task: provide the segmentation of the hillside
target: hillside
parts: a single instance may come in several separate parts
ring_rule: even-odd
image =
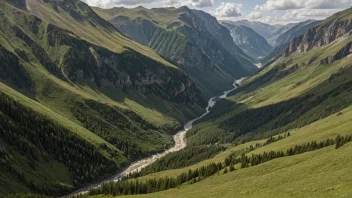
[[[19,192],[34,192],[56,196],[65,194],[93,182],[109,176],[121,170],[134,160],[165,149],[174,145],[172,135],[181,127],[184,122],[201,114],[207,101],[187,74],[150,49],[130,40],[111,24],[100,17],[86,4],[76,0],[53,0],[47,1],[27,0],[0,0],[0,121],[0,150],[1,156],[0,195]]]
[[[199,121],[187,134],[187,149],[166,157],[124,181],[108,184],[89,192],[90,197],[98,197],[102,194],[113,195],[141,194],[126,197],[260,197],[350,197],[352,193],[350,186],[352,180],[350,176],[352,160],[350,156],[352,147],[352,124],[351,120],[352,110],[352,82],[350,78],[352,74],[352,36],[351,32],[352,10],[348,9],[330,17],[304,35],[292,42],[285,57],[282,57],[243,82],[239,89],[235,90],[229,98],[219,101],[209,114]],[[225,151],[220,150],[218,154],[212,155],[214,147],[226,147]],[[193,156],[187,159],[193,164],[184,163],[181,156]],[[165,162],[174,158],[179,159],[171,165]],[[202,146],[209,147],[204,151],[199,151]],[[136,191],[132,191],[136,185],[139,187]],[[207,157],[199,157],[207,153]]]
[[[192,10],[187,7],[173,8],[163,8],[147,9],[141,6],[133,9],[121,8],[114,8],[106,10],[99,8],[93,8],[101,17],[109,21],[122,32],[130,38],[140,43],[153,49],[158,53],[175,64],[180,68],[190,75],[196,84],[206,96],[210,96],[221,93],[218,90],[224,90],[230,87],[234,79],[249,75],[256,71],[251,59],[234,43],[229,31],[218,23],[216,19],[210,15],[202,11]]]
[[[267,55],[273,49],[263,36],[260,35],[252,29],[248,27],[244,26],[233,25],[233,23],[231,22],[221,22],[221,24],[228,28],[230,31],[234,41],[243,51],[249,55],[255,60],[259,61],[259,60]]]

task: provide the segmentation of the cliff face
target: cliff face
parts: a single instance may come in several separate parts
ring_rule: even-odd
[[[334,15],[326,20],[320,25],[309,30],[303,35],[292,40],[289,46],[286,50],[284,54],[286,57],[295,52],[306,52],[314,48],[323,46],[327,45],[331,43],[337,39],[349,33],[352,29],[352,16],[351,18],[352,7],[340,13]]]
[[[81,79],[85,79],[97,84],[101,88],[110,88],[133,89],[138,91],[143,94],[153,93],[169,101],[185,104],[190,106],[202,101],[198,90],[193,82],[185,73],[178,69],[164,66],[160,63],[142,55],[130,48],[126,47],[124,52],[120,53],[115,53],[107,49],[79,39],[71,32],[63,30],[53,25],[49,25],[47,29],[48,37],[47,43],[52,47],[57,48],[64,46],[70,47],[63,56],[61,64],[56,66],[62,68],[63,74],[68,77],[70,81],[76,81]]]

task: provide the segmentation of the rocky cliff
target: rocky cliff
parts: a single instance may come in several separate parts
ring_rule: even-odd
[[[327,45],[349,33],[352,29],[352,20],[351,16],[352,8],[342,11],[330,17],[318,26],[308,30],[305,34],[292,40],[289,46],[286,50],[284,56],[287,56],[295,52],[306,52],[314,48],[315,48]]]

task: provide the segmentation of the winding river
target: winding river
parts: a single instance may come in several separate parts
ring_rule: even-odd
[[[221,99],[226,98],[230,92],[234,91],[244,78],[243,78],[239,80],[236,80],[233,86],[235,87],[230,90],[224,92],[223,95],[211,98],[208,103],[208,105],[206,108],[206,112],[202,115],[196,119],[192,120],[185,124],[184,129],[173,136],[175,142],[175,146],[170,149],[158,154],[153,155],[149,157],[142,159],[133,163],[127,168],[121,172],[109,178],[78,190],[64,197],[67,197],[79,194],[84,194],[88,192],[92,188],[96,188],[104,183],[109,182],[116,181],[126,176],[131,173],[138,171],[159,159],[169,153],[175,152],[180,150],[186,147],[185,137],[188,130],[192,129],[193,123],[197,121],[205,116],[210,113],[210,108],[214,107],[217,101]]]

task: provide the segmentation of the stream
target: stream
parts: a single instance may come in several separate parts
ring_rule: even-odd
[[[78,190],[64,197],[67,197],[79,194],[84,194],[88,192],[92,188],[96,188],[100,186],[104,183],[115,181],[121,179],[131,173],[138,171],[154,162],[159,159],[163,157],[169,153],[175,152],[181,150],[186,147],[186,143],[185,138],[187,131],[193,128],[193,123],[199,120],[205,116],[210,113],[210,109],[215,106],[216,102],[224,98],[226,98],[229,93],[235,90],[244,78],[240,79],[241,80],[237,80],[233,83],[234,88],[223,92],[223,95],[214,97],[209,100],[208,105],[205,110],[207,111],[204,114],[197,118],[190,121],[184,125],[184,129],[173,136],[175,143],[174,147],[167,150],[162,153],[156,154],[137,161],[133,163],[127,168],[121,172],[109,178]]]

